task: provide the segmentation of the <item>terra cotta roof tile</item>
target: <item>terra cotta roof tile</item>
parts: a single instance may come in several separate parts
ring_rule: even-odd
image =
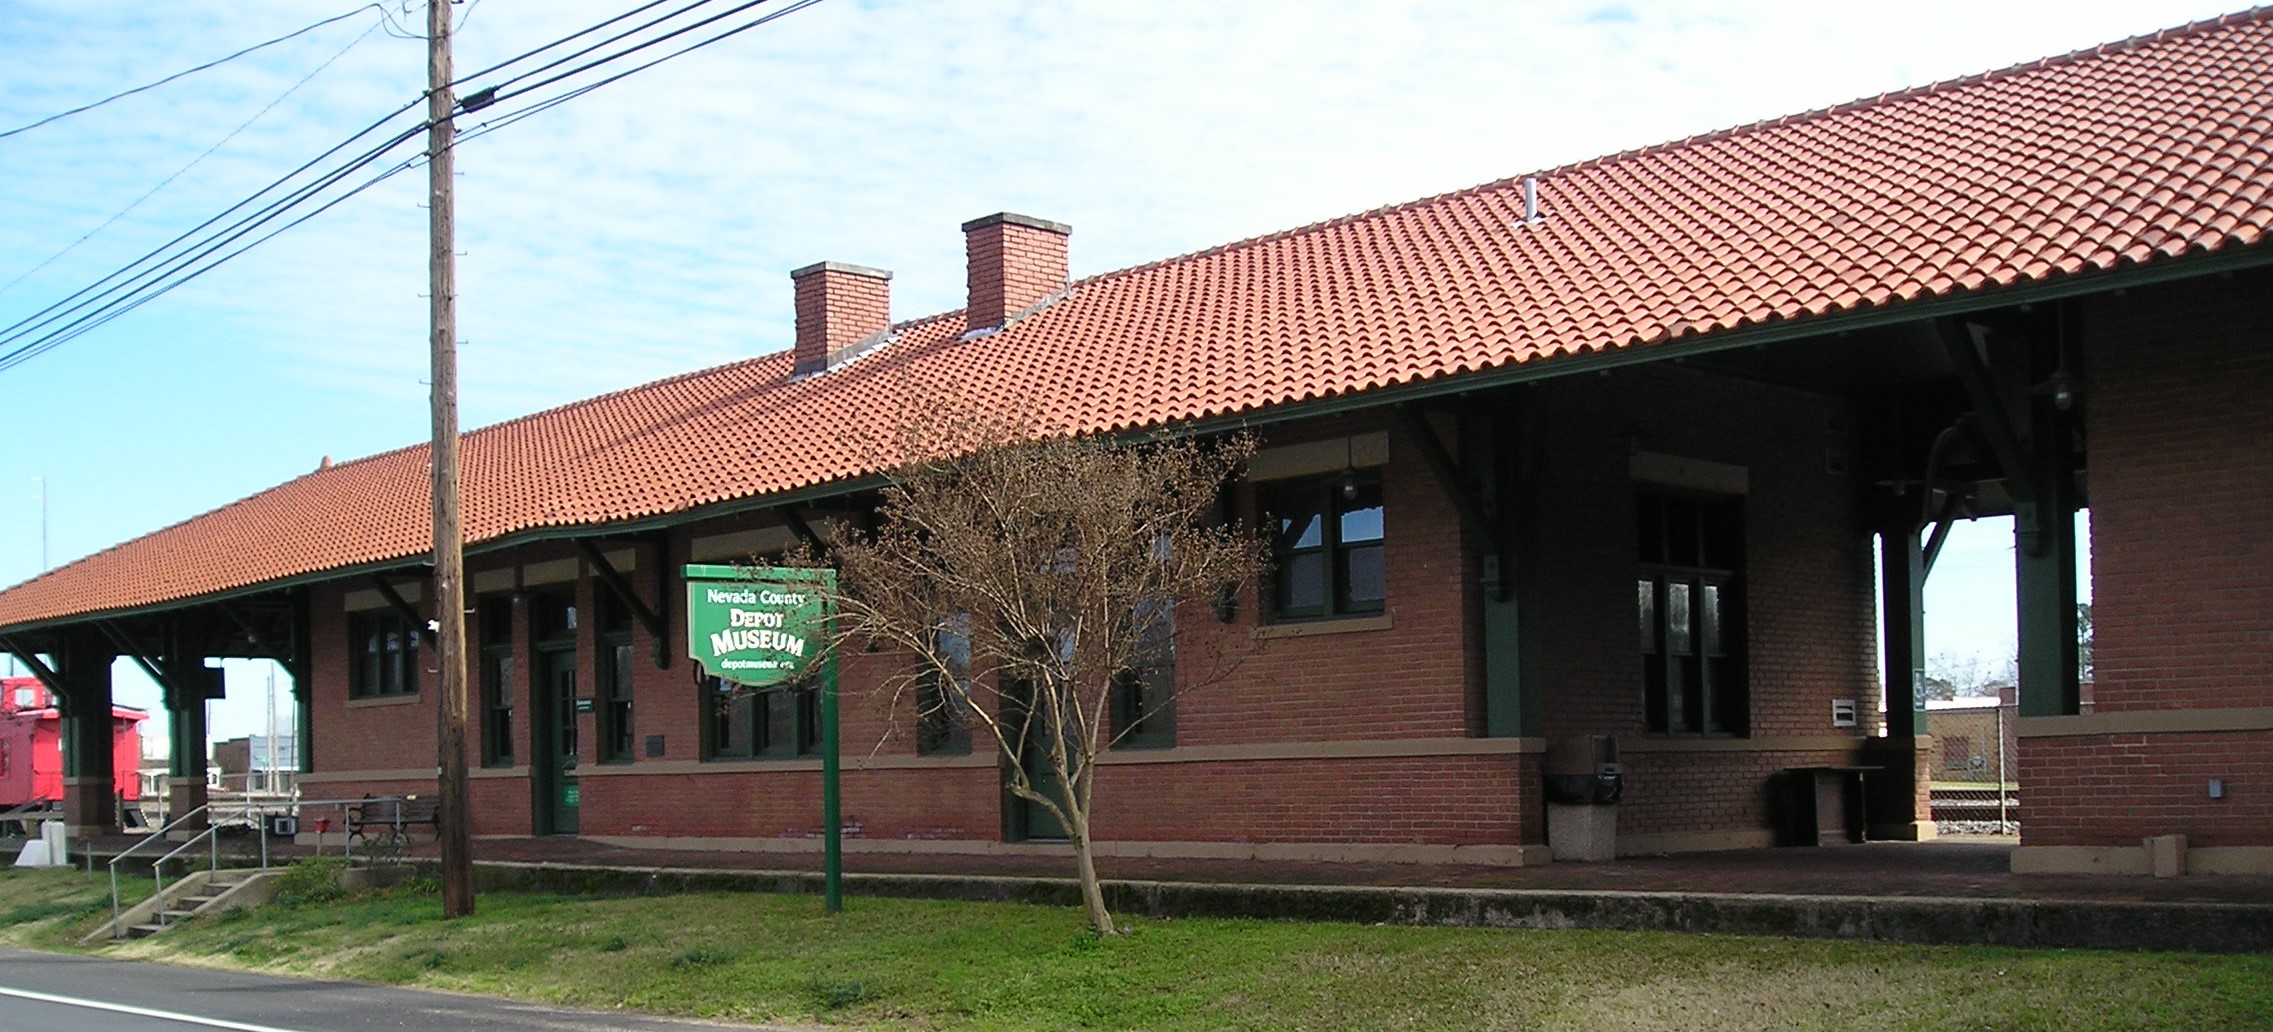
[[[2265,244],[2273,211],[2273,8],[2262,8],[2031,64],[1540,172],[1544,220],[1525,225],[1521,177],[1076,281],[1062,299],[997,333],[967,340],[960,311],[912,321],[860,361],[793,382],[786,352],[691,373],[472,431],[463,438],[466,534],[472,545],[543,530],[618,524],[824,485],[874,472],[859,441],[886,435],[910,387],[1023,416],[1047,432],[1096,433],[1247,414],[1348,393],[1608,350],[1674,346],[1688,338]],[[72,563],[0,593],[0,628],[203,597],[329,571],[418,558],[430,548],[425,446],[344,462]]]

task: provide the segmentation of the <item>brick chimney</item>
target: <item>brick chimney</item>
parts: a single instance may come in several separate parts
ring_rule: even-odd
[[[962,224],[966,237],[968,300],[968,327],[972,330],[999,329],[1010,318],[1067,286],[1069,225],[1006,212],[990,215]]]
[[[843,353],[854,345],[886,330],[890,326],[889,271],[839,262],[821,262],[792,271],[795,294],[794,376],[823,371],[844,357]]]

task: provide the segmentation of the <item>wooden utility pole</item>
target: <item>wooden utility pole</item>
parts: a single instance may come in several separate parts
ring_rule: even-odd
[[[453,184],[454,98],[450,35],[451,5],[447,0],[432,0],[428,5],[429,53],[429,122],[432,471],[435,643],[440,673],[438,740],[440,779],[439,832],[444,912],[446,919],[471,915],[475,904],[470,838],[469,790],[466,757],[467,672],[456,386]]]

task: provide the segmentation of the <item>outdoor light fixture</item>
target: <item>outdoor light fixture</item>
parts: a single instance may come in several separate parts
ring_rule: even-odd
[[[1350,437],[1345,434],[1345,464],[1340,481],[1340,492],[1344,499],[1353,501],[1359,496],[1360,486],[1354,464],[1353,448]]]
[[[2031,387],[2032,394],[2049,396],[2057,410],[2062,412],[2069,411],[2077,399],[2081,386],[2079,377],[2068,369],[2067,362],[2067,329],[2064,311],[2057,331],[2056,358],[2053,370],[2044,381]]]
[[[2054,405],[2059,411],[2067,411],[2071,409],[2076,399],[2076,386],[2073,375],[2063,366],[2055,369],[2046,381],[2035,388],[2036,392],[2050,395]]]

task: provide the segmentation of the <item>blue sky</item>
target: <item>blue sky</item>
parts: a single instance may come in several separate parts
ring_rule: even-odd
[[[1809,3],[1314,3],[1160,0],[1143,4],[832,0],[473,142],[458,152],[463,424],[469,428],[663,376],[788,346],[791,269],[823,258],[893,268],[896,316],[958,308],[963,289],[960,221],[1004,209],[1071,223],[1074,274],[1087,275],[1511,175],[2047,56],[2222,13],[2227,4],[2160,0],[1864,5]],[[211,509],[317,467],[425,438],[424,175],[413,173],[373,190],[199,281],[0,377],[0,585],[40,569],[38,477],[47,478],[51,559],[56,565]],[[0,324],[10,323],[98,278],[420,93],[424,43],[391,37],[369,11],[207,73],[0,141],[0,284]],[[0,0],[0,129],[12,128],[352,9],[352,4]],[[1933,650],[1998,658],[2010,652],[2009,531],[1980,525],[1954,541],[1929,597]],[[633,0],[478,0],[459,37],[458,68],[472,70],[629,9]],[[214,715],[218,736],[263,726],[262,672],[245,668]],[[71,252],[33,271],[211,148],[211,154]],[[122,698],[155,698],[138,675],[121,672]],[[394,2],[400,24],[423,25],[423,10]]]

